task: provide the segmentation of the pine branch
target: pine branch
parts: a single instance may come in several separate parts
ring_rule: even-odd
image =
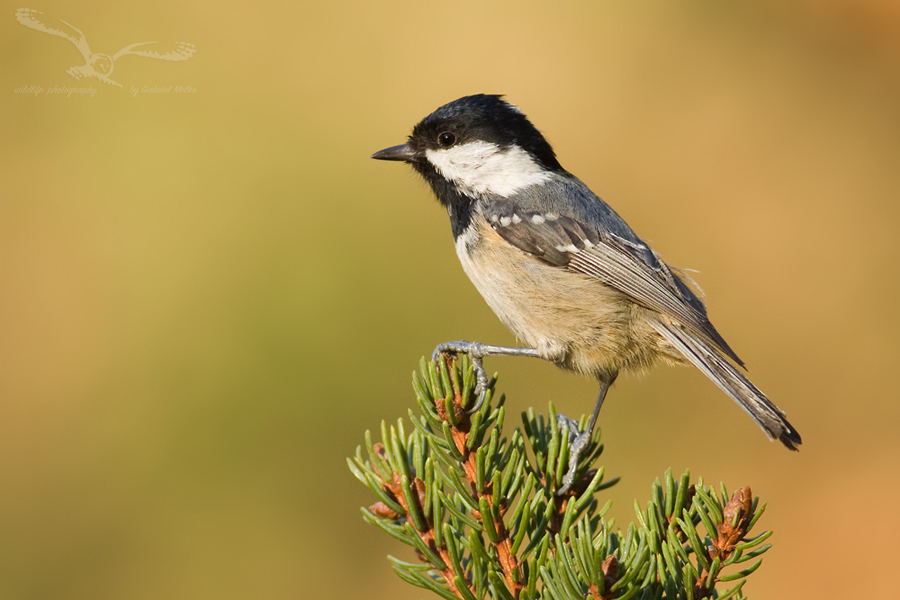
[[[447,599],[568,600],[743,598],[744,579],[759,567],[771,531],[747,538],[765,509],[745,486],[731,494],[705,486],[702,479],[692,485],[687,471],[676,482],[670,470],[653,484],[646,510],[635,503],[637,521],[622,531],[604,517],[611,503],[600,506],[597,494],[615,484],[617,479],[605,481],[604,468],[591,468],[603,451],[597,431],[577,468],[578,480],[565,495],[558,492],[569,461],[569,433],[559,428],[552,404],[547,418],[531,409],[521,414],[522,424],[504,438],[505,411],[503,395],[494,403],[495,378],[490,382],[482,408],[470,415],[468,409],[476,404],[474,374],[465,356],[459,361],[444,355],[438,362],[421,361],[420,372],[412,375],[419,413],[408,413],[414,429],[407,433],[402,419],[390,427],[382,422],[380,443],[366,431],[365,444],[348,463],[355,476],[372,490],[378,501],[363,510],[364,519],[415,550],[419,563],[388,557],[395,571],[404,580]]]

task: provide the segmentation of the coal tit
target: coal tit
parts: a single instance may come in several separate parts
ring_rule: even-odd
[[[477,365],[482,386],[486,378],[479,365],[482,356],[502,354],[540,357],[563,368],[597,378],[601,386],[589,424],[573,443],[573,458],[563,489],[570,488],[579,453],[587,444],[605,395],[620,371],[643,370],[659,362],[670,364],[693,364],[742,407],[772,439],[778,438],[787,448],[796,451],[802,440],[780,410],[732,364],[744,365],[708,319],[704,303],[664,261],[598,196],[560,165],[550,144],[518,108],[496,95],[472,95],[443,105],[416,125],[406,143],[374,153],[374,159],[408,162],[429,184],[449,215],[457,253],[467,275],[499,318],[527,347],[513,348],[458,341],[440,345],[435,352],[468,352]]]

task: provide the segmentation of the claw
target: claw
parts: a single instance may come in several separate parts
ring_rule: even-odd
[[[437,346],[433,354],[433,360],[437,360],[442,353],[452,354],[454,355],[464,353],[468,355],[475,371],[476,381],[475,391],[479,398],[475,406],[468,410],[470,414],[480,409],[483,404],[488,386],[488,379],[482,365],[482,359],[486,356],[502,355],[511,356],[524,356],[542,358],[541,353],[535,348],[527,348],[496,346],[483,344],[478,342],[469,342],[464,340],[444,343]]]
[[[464,353],[473,359],[479,359],[485,357],[485,345],[478,342],[471,342],[464,340],[441,343],[435,349],[433,353],[432,358],[436,360],[440,354],[445,353],[454,355]]]
[[[575,477],[579,461],[584,450],[589,446],[591,438],[591,431],[579,432],[570,446],[569,468],[562,480],[563,486],[556,491],[556,496],[564,496],[575,482]],[[566,419],[567,423],[567,429],[571,427],[572,420]]]
[[[473,407],[468,410],[468,414],[473,414],[481,408],[485,400],[488,383],[488,379],[482,365],[482,359],[484,355],[484,344],[462,340],[460,341],[448,342],[440,344],[436,347],[432,355],[432,360],[437,361],[441,354],[457,355],[463,353],[468,355],[473,367],[476,379],[475,393],[478,397],[478,399]]]
[[[570,419],[563,414],[559,414],[557,417],[557,423],[560,430],[569,431],[569,439],[570,443],[580,434],[582,433],[577,424],[577,421]]]
[[[556,496],[563,496],[568,492],[575,481],[575,477],[579,461],[583,452],[590,443],[591,431],[583,431],[578,428],[577,421],[570,419],[563,414],[557,416],[557,424],[560,430],[568,433],[570,455],[569,460],[569,467],[562,481],[563,485],[556,492]]]

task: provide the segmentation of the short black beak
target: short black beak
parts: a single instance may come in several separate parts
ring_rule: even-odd
[[[370,158],[381,160],[385,160],[409,162],[413,160],[415,156],[415,152],[408,144],[404,144],[395,146],[381,150],[373,154]]]

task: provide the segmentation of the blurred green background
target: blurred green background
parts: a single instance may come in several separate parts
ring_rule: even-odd
[[[652,480],[670,466],[734,486],[749,485],[770,504],[762,526],[775,529],[774,548],[745,590],[759,598],[889,597],[898,558],[900,447],[897,371],[900,162],[900,10],[894,0],[761,2],[246,3],[45,2],[28,6],[82,29],[94,52],[111,53],[136,41],[193,42],[198,54],[183,63],[122,56],[113,75],[123,89],[65,74],[82,60],[72,43],[17,24],[13,4],[0,14],[0,477],[0,597],[6,599],[427,598],[395,577],[383,556],[411,554],[361,521],[358,507],[373,500],[344,465],[367,429],[404,415],[413,402],[409,374],[437,342],[462,338],[509,344],[514,341],[466,280],[453,251],[447,217],[408,167],[369,160],[371,152],[404,141],[413,124],[439,105],[471,92],[505,93],[548,135],[564,165],[613,205],[673,265],[698,269],[714,323],[748,364],[754,381],[787,411],[806,443],[796,456],[774,443],[695,369],[660,369],[644,377],[621,377],[601,414],[607,471],[624,479],[610,493],[620,525],[633,520],[632,499],[646,500]],[[554,401],[563,412],[579,415],[593,403],[595,383],[525,359],[489,360],[513,411]],[[14,93],[31,85],[96,88],[93,97]],[[192,94],[130,94],[129,88],[190,85]]]

